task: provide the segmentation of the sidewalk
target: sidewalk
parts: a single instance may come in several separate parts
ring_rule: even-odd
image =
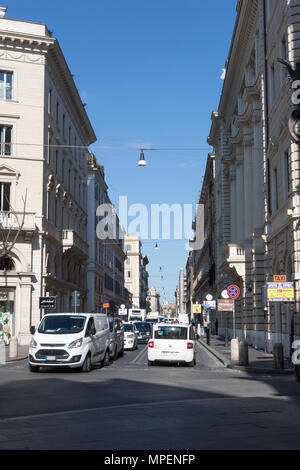
[[[29,356],[28,355],[29,346],[22,346],[18,345],[18,356],[15,358],[13,358],[9,357],[9,346],[5,346],[6,363],[11,362],[18,361],[24,359],[25,359]]]
[[[219,361],[223,363],[225,367],[236,370],[245,371],[250,373],[279,374],[294,374],[294,368],[290,361],[285,360],[284,369],[274,369],[273,360],[273,355],[265,352],[261,350],[257,350],[250,346],[248,352],[249,362],[248,366],[231,365],[230,342],[229,340],[226,348],[224,338],[217,336],[210,336],[210,345],[207,346],[206,337],[199,337],[199,343],[214,355]]]

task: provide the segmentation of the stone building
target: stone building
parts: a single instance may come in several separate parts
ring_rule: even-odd
[[[87,305],[88,311],[103,312],[103,303],[109,303],[109,308],[107,312],[116,313],[119,307],[123,304],[130,308],[129,299],[125,291],[124,280],[124,262],[126,258],[124,250],[124,231],[120,225],[119,220],[108,194],[108,187],[105,181],[104,167],[97,163],[96,158],[93,154],[89,154],[88,163],[88,231],[89,259],[87,267],[88,300]],[[106,223],[105,215],[107,213],[108,223]]]
[[[241,290],[241,297],[236,303],[238,336],[256,347],[271,351],[275,342],[283,342],[286,357],[290,355],[292,340],[300,338],[300,274],[299,225],[300,210],[299,161],[299,146],[292,141],[288,128],[288,120],[291,110],[291,94],[285,68],[277,58],[287,59],[294,67],[300,60],[300,0],[240,0],[237,4],[237,17],[226,68],[226,74],[218,110],[212,113],[212,124],[208,141],[212,145],[215,158],[215,251],[216,272],[215,291],[218,295],[231,283],[237,283]],[[288,279],[295,282],[296,303],[274,304],[265,305],[264,286],[267,281],[273,281],[273,274],[286,274]]]
[[[138,236],[134,235],[125,235],[125,250],[127,257],[125,264],[125,287],[132,295],[132,306],[138,308],[146,309],[148,289],[148,280],[149,276],[146,268],[149,263],[147,256],[143,254],[141,250],[142,244]]]
[[[72,291],[80,291],[81,302],[80,311],[85,310],[87,297],[86,266],[89,254],[87,240],[87,161],[86,148],[96,140],[94,132],[59,44],[44,24],[16,20],[1,16],[0,24],[0,225],[3,249],[3,236],[10,244],[10,250],[1,252],[0,265],[0,315],[9,317],[13,337],[17,336],[20,344],[28,344],[31,338],[30,327],[37,325],[44,312],[39,307],[39,297],[46,295],[57,296],[57,311],[72,311]]]

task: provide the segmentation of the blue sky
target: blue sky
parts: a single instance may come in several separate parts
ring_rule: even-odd
[[[99,161],[104,165],[111,198],[117,208],[119,195],[128,197],[128,204],[143,203],[150,209],[150,204],[161,203],[196,204],[201,187],[207,155],[210,150],[206,140],[210,127],[211,112],[217,108],[223,83],[220,78],[229,50],[236,14],[236,0],[214,0],[214,2],[201,0],[101,0],[71,1],[5,0],[8,7],[7,17],[46,23],[54,36],[58,39],[83,100],[98,139],[94,150]],[[167,300],[173,301],[180,268],[185,266],[188,253],[185,248],[185,241],[158,241],[159,251],[154,250],[155,241],[144,240],[143,250],[149,259],[149,284],[165,291]],[[138,167],[139,151],[116,150],[129,147],[182,148],[201,148],[201,151],[170,151],[144,152],[148,164],[145,168]],[[97,148],[101,145],[113,148],[104,150]],[[165,279],[161,280],[160,266]]]

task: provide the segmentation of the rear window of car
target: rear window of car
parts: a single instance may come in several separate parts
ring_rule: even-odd
[[[143,322],[135,322],[135,325],[138,331],[142,332],[146,332],[151,331],[151,325],[149,323]]]
[[[163,326],[155,330],[155,339],[162,339],[177,340],[175,339],[182,340],[186,340],[187,338],[187,333],[188,329],[184,327],[167,326]]]

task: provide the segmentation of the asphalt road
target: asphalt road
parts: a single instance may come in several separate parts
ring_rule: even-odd
[[[0,366],[0,449],[67,450],[74,449],[139,450],[266,449],[300,449],[300,386],[292,376],[252,376],[225,368],[203,348],[198,345],[197,364],[194,368],[173,366],[148,367],[146,345],[140,345],[138,351],[128,352],[108,367],[95,369],[88,374],[70,371],[54,370],[30,374],[26,360]]]

